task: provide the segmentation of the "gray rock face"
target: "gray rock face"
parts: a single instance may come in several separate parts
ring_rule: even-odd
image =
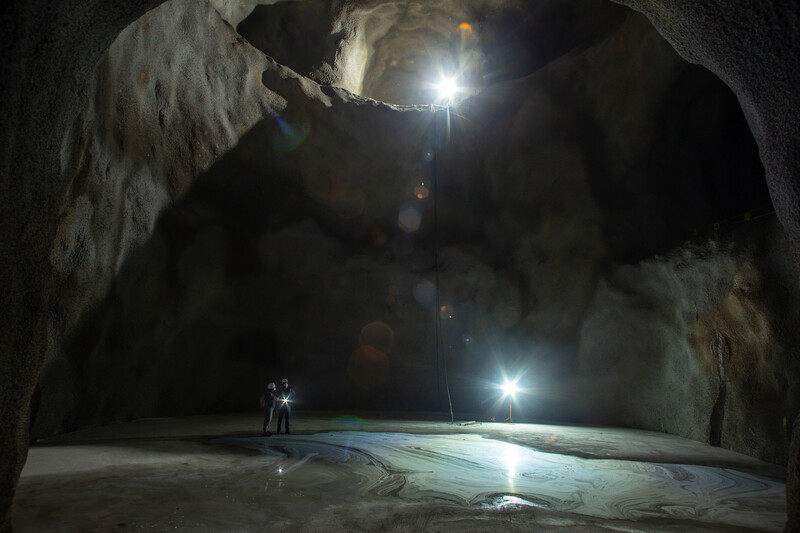
[[[2,278],[9,288],[2,323],[2,437],[3,479],[16,480],[26,448],[27,408],[42,361],[34,435],[122,417],[202,412],[248,408],[268,373],[306,374],[306,405],[440,408],[444,398],[438,368],[447,363],[456,404],[480,410],[486,397],[467,380],[496,373],[493,355],[562,387],[543,387],[533,414],[609,421],[679,433],[780,462],[797,403],[796,284],[788,270],[786,246],[768,223],[677,249],[694,230],[765,203],[754,150],[730,94],[706,73],[685,65],[640,17],[597,6],[595,22],[577,25],[560,39],[528,37],[576,17],[559,3],[458,5],[429,19],[417,4],[341,3],[316,20],[323,47],[302,42],[292,28],[270,27],[277,20],[309,20],[287,3],[260,9],[262,18],[248,18],[251,2],[174,2],[149,13],[108,48],[112,37],[155,3],[81,4],[51,18],[36,3],[12,8],[0,21],[14,48],[3,60],[3,101],[14,102],[3,120],[2,188],[10,206],[2,227]],[[792,10],[769,2],[726,11],[723,6],[663,5],[636,3],[685,57],[706,65],[733,89],[759,145],[775,204],[792,246],[797,244],[797,95],[790,68],[798,18]],[[408,91],[423,70],[420,49],[398,45],[429,37],[450,52],[466,38],[458,23],[483,12],[462,51],[483,66],[469,73],[476,95],[450,110],[389,106],[298,76],[285,66],[305,70],[316,80],[402,104],[431,96]],[[536,14],[510,42],[530,55],[497,53],[503,36],[528,8]],[[265,57],[233,31],[263,32]],[[790,500],[797,497],[796,436],[789,485]],[[573,390],[598,401],[591,407],[568,401]],[[4,517],[14,488],[11,482],[0,487]],[[441,318],[441,356],[434,349],[434,317]],[[746,36],[768,35],[770,51]],[[435,304],[438,256],[439,309]]]
[[[580,372],[591,385],[586,388],[587,410],[604,412],[609,422],[660,429],[777,462],[785,461],[789,438],[788,425],[797,408],[798,378],[796,329],[787,326],[800,320],[793,302],[798,296],[798,287],[791,275],[790,252],[775,223],[756,223],[723,239],[683,247],[667,257],[620,267],[602,281],[581,330]]]
[[[123,31],[100,62],[90,91],[93,95],[64,140],[62,151],[62,173],[71,179],[50,257],[56,283],[53,299],[54,319],[48,327],[51,337],[43,371],[38,422],[43,428],[64,425],[63,416],[74,409],[74,400],[68,391],[81,385],[72,380],[73,369],[60,354],[61,339],[72,335],[83,311],[103,299],[131,249],[141,246],[149,237],[161,210],[185,192],[196,177],[236,143],[240,135],[273,109],[279,110],[286,102],[266,89],[259,78],[269,62],[262,55],[245,44],[209,4],[201,3],[190,8],[179,2],[165,4]],[[197,59],[198,43],[203,43],[203,61]]]
[[[0,406],[0,450],[4,459],[0,465],[0,530],[8,529],[8,512],[14,487],[27,452],[29,406],[47,346],[46,316],[50,289],[53,285],[48,257],[53,243],[54,230],[67,180],[59,172],[61,142],[79,108],[85,104],[87,86],[98,60],[120,31],[159,1],[137,0],[130,2],[62,2],[57,8],[47,1],[12,2],[0,12],[0,29],[4,41],[0,77],[0,94],[4,107],[0,119],[0,193],[4,201],[3,215],[0,219],[0,275],[4,288],[3,304],[0,319]]]
[[[661,33],[688,60],[702,64],[721,78],[736,94],[758,145],[774,205],[790,243],[794,255],[795,271],[800,271],[800,143],[800,121],[798,115],[800,96],[797,89],[800,78],[798,43],[800,39],[800,6],[795,2],[661,2],[645,0],[625,0],[620,2],[646,14]],[[787,530],[800,532],[800,450],[795,437],[790,457],[787,490],[790,502],[790,515]],[[797,418],[794,425],[796,436],[800,422]]]

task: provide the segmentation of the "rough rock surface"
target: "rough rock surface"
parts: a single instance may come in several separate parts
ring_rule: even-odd
[[[252,13],[243,18],[242,9],[219,7],[222,16],[255,46],[280,63],[323,84],[340,86],[358,94],[394,104],[426,104],[437,99],[435,87],[442,75],[457,75],[466,96],[499,81],[519,78],[531,73],[576,47],[588,46],[607,36],[627,16],[624,9],[587,0],[568,2],[524,2],[501,0],[447,0],[434,3],[370,1],[333,3],[323,10],[317,5],[302,2],[258,3],[251,0]]]
[[[735,93],[758,145],[774,204],[796,253],[800,253],[800,122],[796,119],[800,105],[800,94],[796,89],[800,80],[798,64],[797,44],[800,40],[800,6],[794,2],[759,2],[716,0],[709,2],[667,2],[656,0],[624,0],[620,2],[647,15],[662,35],[688,60],[705,66],[720,77]]]
[[[0,318],[0,428],[0,456],[0,531],[8,528],[7,512],[12,499],[14,486],[25,459],[28,437],[28,410],[48,339],[46,330],[47,302],[52,284],[49,262],[56,222],[67,180],[60,175],[60,149],[63,138],[79,109],[85,104],[86,90],[99,58],[123,29],[160,1],[156,0],[112,1],[68,1],[55,6],[48,1],[10,2],[0,12],[0,31],[3,36],[3,52],[0,67],[0,99],[4,104],[0,119],[0,195],[4,200],[3,216],[0,220],[0,279],[4,288],[3,303]]]
[[[45,427],[64,426],[63,415],[74,410],[74,400],[68,391],[80,386],[73,378],[73,369],[60,354],[63,338],[72,336],[82,311],[103,298],[131,249],[142,245],[152,233],[159,212],[186,191],[194,179],[237,142],[239,136],[270,111],[280,110],[286,101],[263,86],[260,75],[269,62],[223,22],[210,4],[198,3],[190,9],[180,1],[163,5],[124,30],[99,63],[89,94],[93,95],[64,140],[62,171],[70,180],[50,258],[56,285],[52,299],[48,349],[40,385],[36,424]],[[198,47],[202,46],[202,61],[198,60]]]
[[[619,2],[644,13],[667,40],[688,60],[705,66],[720,77],[736,94],[758,145],[773,203],[784,228],[794,255],[796,275],[800,275],[800,119],[800,92],[796,89],[800,84],[800,5],[795,2],[759,2],[716,0],[709,2],[674,2],[654,0],[623,0]],[[795,504],[791,509],[787,531],[800,531],[800,517],[797,503],[800,492],[800,447],[795,436],[789,461],[789,477],[786,490]],[[796,434],[799,419],[794,422]]]
[[[669,255],[635,265],[619,266],[603,280],[581,330],[580,363],[587,410],[613,424],[630,424],[681,435],[777,462],[786,462],[792,419],[798,408],[800,368],[797,363],[797,324],[800,319],[794,302],[800,295],[800,289],[793,277],[788,248],[775,221],[750,225],[720,239],[687,245]]]
[[[297,234],[319,244],[327,255],[327,242],[343,241],[347,244],[346,257],[357,258],[343,272],[370,273],[374,263],[385,265],[385,253],[375,253],[373,248],[385,240],[394,245],[389,257],[422,278],[430,274],[429,254],[432,239],[428,225],[417,232],[419,244],[409,250],[408,240],[392,238],[403,232],[396,230],[398,221],[412,228],[419,218],[419,207],[411,207],[410,213],[396,205],[401,192],[412,196],[420,185],[418,171],[432,166],[419,163],[420,154],[427,153],[428,145],[394,147],[398,158],[417,162],[394,167],[384,157],[388,154],[369,150],[394,137],[395,131],[385,131],[386,124],[416,139],[430,127],[414,117],[414,113],[363,102],[335,89],[324,90],[303,79],[291,82],[292,75],[273,65],[260,80],[287,102],[287,111],[281,115],[285,122],[302,133],[315,132],[320,123],[323,133],[318,141],[310,136],[303,148],[274,164],[264,152],[282,154],[303,136],[286,137],[287,129],[271,125],[272,117],[259,124],[247,143],[226,160],[229,167],[212,167],[208,177],[198,183],[197,192],[174,209],[177,216],[166,214],[161,228],[141,251],[129,256],[129,261],[121,267],[128,246],[142,242],[153,226],[155,212],[168,198],[185,190],[195,171],[203,170],[214,158],[235,142],[238,130],[204,140],[203,130],[194,131],[193,136],[208,153],[178,155],[178,179],[160,173],[173,155],[153,153],[152,164],[145,170],[116,151],[109,140],[126,139],[126,132],[111,132],[105,140],[97,140],[93,130],[104,126],[88,115],[76,122],[75,117],[85,109],[95,63],[111,41],[131,21],[159,2],[70,2],[56,10],[44,2],[15,3],[0,16],[3,36],[9,36],[7,54],[3,55],[2,100],[10,103],[2,127],[2,193],[7,202],[0,235],[3,248],[0,273],[8,293],[0,321],[3,357],[0,359],[0,392],[3,408],[0,448],[9,460],[3,460],[0,513],[6,516],[26,447],[28,402],[45,353],[52,354],[48,364],[65,359],[58,344],[68,325],[77,323],[80,311],[105,292],[104,285],[111,280],[104,268],[120,268],[117,287],[104,303],[106,339],[113,339],[116,325],[108,317],[123,317],[122,328],[136,335],[146,324],[130,321],[122,302],[145,303],[150,298],[164,298],[180,307],[193,301],[199,320],[192,325],[200,340],[207,324],[202,321],[215,313],[207,307],[226,303],[226,290],[218,291],[221,279],[256,279],[279,270],[280,264],[270,264],[271,250],[290,248]],[[591,100],[573,114],[573,129],[561,132],[552,118],[539,134],[543,139],[555,132],[554,149],[543,150],[536,168],[514,166],[514,150],[500,146],[494,149],[493,163],[479,166],[496,177],[531,176],[539,168],[549,169],[552,176],[564,171],[566,178],[550,182],[557,213],[536,212],[536,216],[526,222],[536,229],[526,240],[509,238],[518,228],[507,208],[509,204],[519,203],[515,214],[530,212],[523,198],[539,191],[536,179],[530,187],[493,190],[490,183],[468,179],[449,190],[444,187],[448,176],[460,175],[459,169],[474,167],[454,164],[455,153],[468,154],[482,144],[453,141],[438,162],[442,178],[441,224],[451,242],[443,243],[442,256],[454,262],[452,281],[442,276],[442,291],[447,290],[448,282],[468,293],[471,279],[490,279],[495,271],[500,272],[496,291],[474,292],[481,306],[476,314],[491,316],[494,329],[511,323],[525,339],[533,331],[555,331],[549,342],[574,346],[580,321],[575,318],[579,308],[598,301],[593,288],[599,272],[608,272],[608,261],[637,260],[653,252],[668,252],[683,231],[718,219],[684,220],[686,227],[650,228],[642,223],[659,203],[641,201],[639,214],[629,212],[614,218],[613,200],[620,197],[602,189],[603,180],[591,182],[590,177],[624,177],[622,190],[633,200],[640,198],[641,188],[650,182],[635,178],[647,175],[654,157],[663,164],[683,159],[652,149],[645,158],[638,149],[659,144],[646,136],[649,128],[638,128],[634,113],[627,113],[619,105],[629,105],[645,114],[658,108],[655,94],[643,90],[647,98],[639,102],[637,92],[622,92],[618,103],[613,98],[593,106]],[[791,244],[797,250],[798,224],[797,70],[795,66],[798,27],[794,5],[780,2],[737,3],[734,10],[728,3],[628,2],[649,15],[657,27],[684,56],[707,66],[736,92],[757,142],[778,213]],[[513,145],[514,149],[529,149],[516,127],[536,138],[536,133],[525,128],[525,111],[538,113],[557,107],[563,87],[555,75],[552,94],[535,90],[534,76],[520,82],[509,82],[504,88],[485,90],[481,105],[463,115],[479,122],[495,113],[509,117],[497,122],[505,127],[483,133]],[[728,352],[719,325],[737,325],[736,310],[754,303],[740,282],[747,284],[764,277],[780,260],[766,270],[744,268],[744,274],[736,277],[739,268],[753,261],[745,255],[718,258],[722,265],[736,265],[708,283],[721,283],[724,305],[711,305],[688,334],[708,344],[696,352],[706,361],[724,360]],[[338,176],[304,172],[303,165],[313,158],[307,155],[314,146],[314,158],[322,154],[346,168],[343,154],[325,149],[325,137],[361,146],[364,169],[384,172],[360,177],[357,186]],[[501,244],[487,255],[477,248],[468,235],[484,212],[478,208],[464,215],[446,203],[449,196],[454,206],[464,199],[490,195],[493,203],[488,209],[503,209],[480,230]],[[342,335],[358,354],[350,379],[364,378],[368,384],[381,373],[383,361],[371,350],[360,350],[358,338],[361,326],[370,323],[366,315]],[[110,346],[85,333],[76,335],[73,346],[88,348],[78,368],[102,371],[83,375],[106,377],[109,358],[99,357],[98,345],[104,349]],[[168,409],[175,396],[147,400],[141,411],[122,404],[111,395],[106,398],[103,410],[93,411],[89,418],[152,412],[146,409]],[[570,305],[553,313],[536,312],[537,302],[556,303],[557,291],[531,289],[530,280],[549,275],[552,283],[560,282],[570,295]],[[697,212],[704,205],[703,194],[683,196],[680,187],[669,189],[669,179],[654,181],[668,187],[645,190],[644,197],[666,196],[686,203],[672,209]],[[579,119],[593,117],[607,130],[597,137],[603,139],[603,153],[613,153],[613,159],[596,163],[597,153],[575,142],[591,122]],[[171,267],[166,272],[151,272],[151,287],[160,287],[149,295],[137,291],[137,265],[155,265],[159,249],[179,256],[168,256],[160,263]],[[618,49],[622,56],[634,54],[629,64],[646,71],[652,65],[637,54],[646,38],[605,40],[605,47]],[[124,361],[115,370],[117,379],[144,374],[159,376],[152,359]],[[716,430],[709,427],[709,437],[723,442],[731,436],[730,409],[720,418],[716,399],[708,418],[717,420]],[[594,229],[587,235],[564,231],[567,221],[559,219],[557,211],[579,215],[582,227],[600,226],[604,238],[598,239]],[[96,178],[94,163],[103,159],[114,165],[117,183],[100,186],[85,178]],[[140,137],[140,130],[154,126],[154,114],[139,116],[128,112],[138,107],[113,111],[121,118],[131,118],[127,125]],[[382,176],[410,175],[406,189],[383,191],[375,199],[367,193],[378,187]],[[129,95],[150,97],[150,93],[136,93],[136,82],[150,87],[152,72],[127,70]],[[789,500],[796,501],[799,481],[797,476],[797,436],[790,461]],[[558,231],[579,250],[589,242],[589,254],[582,264],[566,245],[560,255]],[[220,261],[215,251],[237,249],[250,254],[251,262]],[[359,134],[356,126],[333,128],[339,122],[353,125],[363,119],[353,108],[367,109],[373,125]],[[94,220],[110,220],[116,240],[93,228],[89,222],[89,209]],[[65,135],[74,140],[67,147],[84,144],[92,164],[81,164],[81,153],[62,149]],[[598,93],[619,91],[621,79],[606,76],[606,85],[591,83]],[[233,246],[227,241],[237,235],[255,234],[255,246]],[[216,345],[208,342],[208,349],[223,353],[242,353],[235,343]],[[352,295],[347,304],[372,314],[374,298],[367,303]],[[750,384],[733,383],[725,388],[734,402]],[[118,344],[110,353],[136,352],[147,356],[146,349]],[[218,134],[224,129],[214,108],[206,116]],[[270,190],[251,176],[273,176],[278,187]],[[638,246],[625,246],[625,238],[637,244],[637,231],[658,235],[655,244],[638,235]],[[505,99],[509,91],[528,95],[526,105]],[[396,306],[400,295],[390,288],[382,305]],[[40,422],[51,429],[65,422],[60,414]],[[178,356],[206,346],[196,340],[184,345]],[[80,244],[80,237],[91,236],[105,243],[101,248],[91,249],[88,240]],[[514,285],[523,288],[517,311],[513,296],[507,296]],[[269,93],[255,83],[251,94],[271,101]],[[669,84],[646,75],[642,78],[655,82],[652,88],[664,91]],[[114,191],[122,196],[111,202],[99,196],[102,191]],[[229,124],[248,124],[253,116],[227,118]],[[228,179],[239,171],[252,173],[242,183]],[[709,384],[716,381],[718,398],[722,373],[709,373]],[[589,63],[601,57],[588,52],[575,60]],[[211,256],[200,271],[193,271],[192,262]],[[752,453],[765,453],[758,443],[743,443]],[[78,402],[75,412],[87,414],[94,407]],[[265,339],[242,341],[241,346],[263,346]],[[202,287],[205,290],[187,299],[187,287]],[[573,209],[569,202],[573,193],[585,209]],[[625,137],[644,136],[644,143],[624,143]],[[88,170],[82,178],[63,171],[82,168]],[[227,408],[229,405],[204,402],[203,409]],[[557,190],[560,183],[578,188],[568,194]],[[304,283],[314,273],[313,265],[298,278]],[[430,220],[430,201],[422,209],[422,220]],[[47,405],[46,376],[43,376],[42,405]],[[136,212],[136,200],[146,200],[145,212]],[[274,207],[274,214],[266,215],[259,211],[265,204]],[[236,161],[237,158],[266,163],[260,167]],[[775,329],[775,323],[754,332],[767,334]],[[238,372],[252,368],[247,360],[236,367]],[[367,291],[379,286],[382,280],[364,284]],[[454,138],[458,139],[458,121],[452,116]],[[144,153],[153,143],[133,144]],[[662,106],[664,116],[670,116],[675,107]],[[392,350],[401,350],[402,344],[395,336]],[[215,79],[213,70],[207,72],[205,84]],[[272,149],[265,149],[265,138],[275,143]],[[174,286],[183,288],[171,297],[168,293]],[[323,227],[335,235],[320,237]],[[168,321],[162,325],[169,334],[173,325]],[[64,255],[62,242],[75,256]],[[170,378],[172,370],[164,368],[163,378]],[[676,75],[676,71],[666,68],[665,77]],[[253,194],[252,202],[236,194]],[[73,213],[74,226],[63,215]],[[83,322],[91,324],[94,319],[84,314]],[[525,330],[517,323],[530,318]],[[208,222],[217,218],[222,230]],[[678,64],[669,58],[660,66]],[[186,361],[186,368],[204,374]],[[758,390],[769,379],[756,381]],[[196,239],[197,243],[192,249],[185,243]],[[225,391],[215,381],[210,388]],[[253,337],[234,328],[244,339]],[[524,180],[510,180],[501,183],[525,183]],[[177,316],[182,307],[165,315]],[[766,314],[756,304],[756,315]],[[183,332],[183,342],[194,337]],[[315,129],[306,132],[304,124],[310,124]],[[267,64],[255,54],[252,60]],[[186,65],[189,72],[200,65]],[[115,252],[107,244],[121,246]],[[650,425],[657,417],[641,422]],[[106,65],[113,75],[113,62]],[[359,276],[349,285],[358,286]],[[388,269],[374,271],[377,277]],[[572,71],[564,67],[562,77]],[[81,134],[92,132],[81,142]],[[327,294],[336,295],[334,285]],[[295,349],[299,354],[309,345]],[[624,222],[629,214],[634,223]],[[511,302],[511,305],[498,305],[497,302]],[[759,351],[748,351],[747,358]]]

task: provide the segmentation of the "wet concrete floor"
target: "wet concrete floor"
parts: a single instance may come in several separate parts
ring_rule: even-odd
[[[17,531],[340,531],[780,531],[786,518],[784,469],[742,455],[665,434],[627,429],[487,423],[462,426],[410,416],[372,414],[363,416],[296,413],[291,435],[261,436],[259,413],[165,419],[150,419],[91,428],[53,438],[32,447],[19,484],[12,517]]]

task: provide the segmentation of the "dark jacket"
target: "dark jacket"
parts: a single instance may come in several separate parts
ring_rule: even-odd
[[[291,405],[295,398],[295,394],[292,388],[285,389],[281,388],[276,391],[276,399],[277,405],[275,406],[279,409],[291,409]]]
[[[276,398],[275,397],[275,391],[273,391],[267,390],[264,395],[264,404],[265,408],[275,407]]]

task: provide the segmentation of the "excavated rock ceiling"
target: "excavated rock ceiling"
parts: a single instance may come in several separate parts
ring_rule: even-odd
[[[193,413],[251,408],[265,381],[289,374],[307,407],[439,409],[444,399],[442,369],[447,368],[456,410],[490,410],[499,367],[522,371],[535,391],[528,414],[615,423],[669,431],[779,461],[785,458],[786,424],[797,409],[797,293],[780,229],[770,217],[740,225],[714,223],[770,210],[757,150],[734,96],[715,76],[680,59],[643,17],[613,4],[593,1],[329,2],[170,1],[124,30],[100,63],[85,107],[63,142],[62,171],[70,182],[50,259],[59,280],[51,303],[48,348],[35,411],[34,436],[119,417]],[[455,73],[464,89],[448,110],[431,88],[442,74]],[[436,352],[435,318],[442,324]]]
[[[238,20],[249,10],[242,5],[235,11],[221,2],[215,4],[250,43],[287,67],[322,84],[340,86],[356,94],[395,104],[427,104],[437,101],[436,85],[442,76],[456,77],[463,88],[461,98],[478,92],[491,83],[526,76],[577,46],[587,46],[614,30],[625,17],[625,10],[614,6],[597,6],[597,2],[582,0],[574,2],[527,2],[502,0],[460,1],[427,2],[281,2],[269,5],[258,4],[242,21]]]

